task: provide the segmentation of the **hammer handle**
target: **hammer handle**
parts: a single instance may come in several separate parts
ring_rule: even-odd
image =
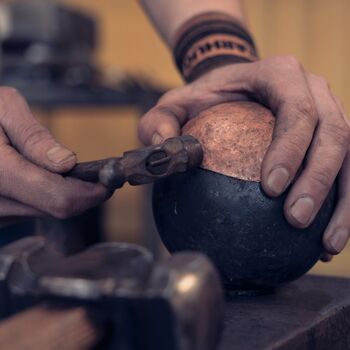
[[[51,308],[49,305],[43,304],[26,310],[13,316],[6,320],[0,322],[0,349],[13,350],[81,350],[90,349],[97,345],[102,338],[103,333],[100,327],[89,316],[87,310],[83,307],[64,308],[66,309]]]
[[[64,176],[67,176],[76,178],[85,181],[91,182],[95,182],[95,183],[99,182],[99,172],[112,158],[109,158],[105,159],[86,162],[84,162],[76,164],[74,168],[70,171],[64,174]]]

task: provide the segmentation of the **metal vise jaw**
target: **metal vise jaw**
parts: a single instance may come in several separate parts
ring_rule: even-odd
[[[83,305],[104,324],[108,324],[113,329],[106,348],[115,349],[138,350],[214,350],[218,342],[221,326],[223,299],[219,278],[216,271],[205,256],[194,253],[182,253],[176,254],[166,261],[155,262],[148,251],[136,245],[121,243],[104,243],[96,245],[81,253],[67,257],[60,256],[46,247],[44,239],[37,237],[23,239],[5,247],[0,250],[0,307],[3,317],[18,310],[18,306],[25,308],[44,300],[61,303],[72,306]]]

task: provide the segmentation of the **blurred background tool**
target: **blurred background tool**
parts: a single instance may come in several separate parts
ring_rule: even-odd
[[[177,254],[164,261],[154,262],[151,253],[143,248],[132,244],[108,242],[96,245],[78,254],[68,257],[63,257],[50,249],[42,237],[28,237],[0,249],[0,268],[3,273],[0,279],[0,309],[3,317],[25,308],[33,307],[0,323],[0,349],[50,350],[55,349],[76,350],[91,349],[120,350],[214,350],[218,342],[222,324],[223,297],[218,274],[208,259],[203,255],[191,252]],[[35,305],[43,301],[49,302],[47,304]]]
[[[32,105],[40,107],[53,108],[65,105],[102,105],[130,104],[143,105],[145,109],[155,101],[150,97],[157,98],[160,91],[151,85],[145,86],[129,77],[125,77],[122,81],[116,81],[115,85],[106,83],[99,68],[95,65],[94,58],[97,42],[97,24],[94,17],[77,9],[66,6],[57,1],[35,0],[14,0],[3,2],[0,7],[1,71],[1,84],[12,86],[19,89]]]

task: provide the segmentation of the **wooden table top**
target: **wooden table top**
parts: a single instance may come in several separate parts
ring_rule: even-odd
[[[224,329],[219,350],[345,350],[350,349],[350,279],[307,275],[297,281],[282,288],[274,294],[270,295],[250,297],[237,297],[228,299],[226,304]]]

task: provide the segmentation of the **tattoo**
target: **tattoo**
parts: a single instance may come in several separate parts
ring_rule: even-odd
[[[254,42],[247,30],[232,17],[218,13],[208,13],[194,17],[185,23],[177,33],[173,52],[177,66],[182,74],[186,81],[192,81],[204,73],[215,67],[230,63],[249,62],[255,61],[258,57]]]

